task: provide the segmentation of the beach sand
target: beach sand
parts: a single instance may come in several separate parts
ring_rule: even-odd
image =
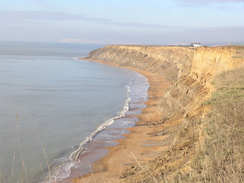
[[[123,67],[137,72],[145,76],[148,80],[150,86],[148,92],[148,101],[145,103],[147,107],[143,109],[141,114],[137,116],[139,119],[135,126],[128,129],[130,133],[122,135],[127,138],[115,140],[119,143],[117,145],[108,147],[104,147],[100,150],[103,157],[98,160],[94,159],[93,163],[91,166],[92,172],[78,178],[74,178],[79,175],[79,170],[70,178],[60,182],[70,182],[72,178],[72,182],[80,183],[81,182],[120,182],[122,177],[126,177],[126,173],[127,169],[133,169],[137,165],[141,166],[141,164],[150,160],[158,156],[164,151],[168,149],[167,142],[163,141],[169,136],[166,134],[162,135],[164,129],[163,125],[156,125],[156,123],[164,118],[161,112],[158,111],[158,106],[160,98],[164,95],[166,90],[170,83],[166,81],[164,77],[158,74],[144,71],[133,68],[127,67]],[[105,62],[96,60],[89,60],[92,61],[103,63],[114,66],[119,66],[114,63]],[[95,154],[91,156],[96,157]]]

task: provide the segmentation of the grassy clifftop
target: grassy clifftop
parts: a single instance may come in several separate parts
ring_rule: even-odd
[[[159,102],[157,110],[168,117],[153,123],[164,129],[169,134],[168,141],[169,150],[162,152],[162,154],[144,165],[144,167],[134,167],[123,175],[125,182],[139,182],[143,179],[146,182],[162,182],[166,181],[173,182],[240,182],[243,178],[243,165],[241,157],[243,156],[243,116],[242,114],[244,94],[243,96],[244,51],[244,47],[203,47],[199,48],[179,47],[135,46],[123,46],[111,45],[92,51],[87,58],[91,59],[117,63],[120,66],[127,66],[157,73],[166,77],[171,84],[166,93]]]

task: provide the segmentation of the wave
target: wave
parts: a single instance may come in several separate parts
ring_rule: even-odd
[[[74,60],[80,60],[80,57],[76,57],[74,58],[72,59]]]
[[[84,146],[94,138],[99,132],[103,130],[108,126],[112,124],[113,124],[114,121],[125,116],[125,114],[129,109],[129,103],[131,99],[129,96],[130,92],[130,87],[133,82],[130,83],[130,84],[126,86],[127,88],[127,94],[124,106],[122,110],[118,112],[118,116],[116,116],[105,121],[102,125],[98,126],[98,128],[88,137],[82,142],[77,150],[71,154],[70,159],[75,160],[77,159],[80,153],[84,150]]]
[[[125,117],[125,114],[128,110],[129,112],[129,104],[131,100],[130,95],[131,90],[131,86],[133,83],[133,81],[132,81],[125,87],[127,88],[126,97],[126,98],[123,109],[117,113],[118,115],[107,120],[104,123],[97,127],[97,129],[88,137],[82,142],[80,144],[78,148],[73,152],[71,154],[68,161],[67,161],[56,169],[56,170],[53,171],[55,172],[53,177],[51,177],[51,180],[47,181],[45,181],[50,183],[52,182],[56,182],[57,180],[61,180],[66,178],[69,177],[70,173],[71,173],[71,169],[75,164],[76,160],[77,161],[80,154],[84,149],[86,144],[88,144],[96,135],[107,127],[114,123],[115,120]]]

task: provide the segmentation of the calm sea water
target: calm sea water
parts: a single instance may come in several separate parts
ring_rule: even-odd
[[[75,59],[75,58],[85,56],[92,50],[100,47],[103,45],[59,43],[38,43],[16,42],[0,42],[0,158],[0,182],[35,182],[45,180],[49,173],[55,176],[60,168],[72,161],[75,162],[75,152],[79,152],[87,141],[91,140],[96,133],[124,115],[133,104],[146,100],[146,92],[148,87],[146,79],[137,73],[127,70],[93,62]]]

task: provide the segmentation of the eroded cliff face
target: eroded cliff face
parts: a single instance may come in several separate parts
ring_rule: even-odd
[[[178,77],[175,83],[172,83],[171,87],[168,91],[164,97],[171,109],[176,110],[180,109],[189,112],[193,108],[197,107],[205,100],[210,97],[213,91],[214,91],[214,87],[211,82],[215,76],[225,71],[232,70],[244,64],[243,58],[234,58],[238,48],[230,47],[202,47],[194,50],[193,57],[189,62],[191,63],[191,67],[187,72],[183,74]]]
[[[88,58],[98,60],[117,63],[120,66],[128,66],[137,68],[143,70],[147,71],[161,74],[167,77],[168,80],[176,80],[181,74],[189,72],[191,65],[191,61],[193,57],[194,50],[189,48],[179,47],[174,47],[152,46],[126,46],[112,45],[108,45],[100,49],[90,52]]]
[[[195,49],[193,57],[191,61],[191,67],[188,73],[179,76],[177,80],[173,82],[161,101],[161,109],[168,117],[164,123],[172,123],[176,120],[180,121],[175,128],[171,137],[172,141],[170,151],[165,152],[152,163],[151,162],[151,167],[158,169],[158,174],[163,173],[167,179],[172,175],[180,171],[185,171],[190,169],[190,162],[196,153],[204,138],[202,135],[202,124],[201,122],[205,116],[210,111],[209,107],[203,104],[212,94],[215,89],[213,84],[211,84],[214,77],[225,71],[232,70],[243,65],[244,65],[244,58],[235,58],[236,51],[238,52],[237,48],[231,47],[219,47],[207,48],[204,47]]]
[[[133,174],[129,173],[126,180],[135,181],[140,180],[134,174],[140,173],[141,178],[145,173],[145,169],[152,171],[155,177],[160,176],[162,181],[162,175],[167,179],[172,175],[180,171],[185,171],[189,169],[189,164],[193,156],[201,143],[201,120],[209,110],[207,106],[201,105],[213,94],[214,88],[211,82],[215,76],[225,71],[234,69],[244,64],[244,59],[239,57],[236,58],[236,54],[240,48],[236,47],[202,47],[198,48],[182,47],[136,46],[116,46],[110,45],[91,52],[88,57],[90,59],[116,63],[120,66],[127,66],[136,68],[147,71],[158,73],[165,76],[172,83],[159,103],[158,110],[165,114],[166,118],[157,122],[158,125],[168,126],[167,131],[171,134],[168,138],[169,144],[169,150],[163,153],[156,159],[151,161],[146,165],[142,171],[139,167]],[[145,174],[144,180],[147,179]]]

